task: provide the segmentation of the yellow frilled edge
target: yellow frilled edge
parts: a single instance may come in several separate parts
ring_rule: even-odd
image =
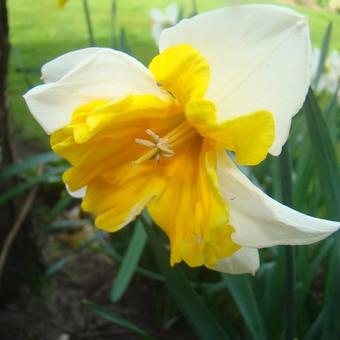
[[[231,255],[241,247],[232,241],[233,228],[230,224],[228,207],[221,194],[217,174],[217,154],[222,149],[234,151],[238,162],[245,165],[256,165],[265,158],[274,139],[274,121],[271,112],[263,110],[219,122],[215,104],[204,97],[210,81],[210,70],[208,62],[199,52],[189,45],[178,45],[165,50],[152,61],[149,67],[157,82],[169,95],[166,101],[152,95],[129,95],[116,101],[108,100],[92,101],[76,109],[69,124],[51,135],[51,148],[70,162],[71,166],[63,175],[63,180],[72,192],[87,187],[82,204],[83,209],[95,215],[97,227],[112,232],[117,231],[133,220],[146,206],[154,221],[169,235],[172,265],[183,260],[190,266],[206,266],[213,269],[219,260]]]

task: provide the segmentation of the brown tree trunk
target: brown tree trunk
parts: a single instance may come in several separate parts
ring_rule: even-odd
[[[32,225],[30,216],[26,216],[19,232],[15,237],[12,245],[6,252],[6,260],[0,283],[0,303],[16,298],[21,291],[23,286],[33,287],[42,275],[43,268],[40,263],[40,254],[31,235]],[[10,48],[9,37],[9,27],[6,0],[0,0],[0,168],[14,162],[14,156],[10,133],[9,105],[7,87]],[[18,202],[10,201],[0,206],[0,251],[4,249],[5,240],[14,226],[19,214],[21,210],[21,203],[19,198]],[[0,194],[12,187],[16,185],[16,179],[9,180],[0,182]]]
[[[0,0],[0,164],[3,165],[9,164],[13,162],[13,151],[10,139],[9,114],[9,110],[7,88],[7,79],[9,60],[10,45],[9,42],[9,35],[8,16],[6,4],[6,0]]]

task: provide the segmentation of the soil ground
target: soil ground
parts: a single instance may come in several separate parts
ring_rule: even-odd
[[[149,332],[157,339],[195,339],[190,329],[188,329],[183,320],[180,320],[170,333],[158,329],[155,317],[156,313],[154,309],[157,304],[157,294],[160,290],[156,283],[140,278],[132,281],[131,285],[126,294],[119,303],[112,304],[109,299],[110,291],[115,275],[115,268],[102,255],[98,255],[91,252],[84,252],[51,278],[49,282],[49,287],[43,296],[33,296],[27,293],[17,300],[0,309],[0,339],[7,340],[64,340],[87,339],[95,340],[114,339],[135,339],[136,337],[126,330],[97,316],[86,308],[82,300],[87,299],[110,309],[117,314],[133,322]]]

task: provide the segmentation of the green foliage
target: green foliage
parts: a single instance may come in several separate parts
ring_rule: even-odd
[[[267,339],[263,319],[260,313],[254,290],[252,285],[250,276],[246,275],[235,276],[231,275],[223,274],[222,277],[222,282],[225,283],[225,286],[229,291],[234,300],[236,305],[240,312],[244,320],[245,324],[248,328],[251,335],[253,339]]]
[[[142,224],[139,220],[134,227],[135,229],[130,242],[128,248],[118,272],[113,285],[111,293],[111,300],[114,302],[118,301],[121,298],[128,287],[128,285],[136,269],[138,263],[143,252],[146,241],[146,235]]]
[[[314,88],[317,88],[321,77],[323,73],[326,60],[329,48],[330,41],[332,29],[332,23],[329,23],[324,38],[321,50],[321,53],[319,62],[316,75],[314,81]]]
[[[109,321],[114,323],[122,327],[127,329],[136,335],[147,340],[151,340],[154,339],[152,336],[148,335],[148,333],[142,329],[131,322],[112,312],[106,308],[104,308],[90,301],[84,299],[83,303],[92,311],[98,315]]]
[[[306,100],[305,108],[306,118],[314,151],[315,166],[323,193],[326,205],[329,215],[335,219],[340,219],[340,190],[340,182],[338,162],[336,158],[336,155],[328,129],[321,111],[315,96],[311,89]],[[329,285],[326,298],[324,319],[323,326],[323,338],[326,339],[332,338],[340,333],[339,318],[334,302],[340,298],[340,289],[339,285],[340,279],[340,273],[339,269],[340,261],[340,235],[339,230],[334,237],[336,242],[335,250],[337,257],[329,267]]]
[[[4,181],[14,176],[20,179],[19,183],[0,194],[0,205],[3,204],[33,187],[41,183],[47,183],[60,182],[60,176],[66,168],[66,164],[62,161],[60,161],[60,157],[51,152],[35,155],[23,161],[4,167],[0,170],[0,181]],[[45,166],[45,170],[42,175],[37,176],[32,170],[38,166]]]
[[[0,180],[4,180],[12,176],[17,175],[22,175],[28,170],[39,165],[48,163],[48,162],[60,160],[59,156],[52,152],[46,152],[48,153],[38,154],[33,156],[22,161],[8,166],[4,168],[0,169]]]
[[[203,302],[191,286],[184,273],[179,266],[172,268],[169,267],[169,255],[164,246],[164,242],[158,231],[154,225],[151,225],[147,218],[143,218],[143,222],[150,241],[151,246],[160,268],[164,276],[167,287],[174,298],[178,306],[186,317],[188,321],[196,331],[197,335],[202,339],[208,340],[209,339],[229,339],[229,337]]]

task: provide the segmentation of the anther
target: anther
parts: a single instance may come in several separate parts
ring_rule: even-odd
[[[151,137],[152,137],[155,142],[159,142],[161,139],[156,133],[149,129],[148,129],[144,132]]]
[[[136,143],[143,146],[149,147],[151,148],[156,147],[156,144],[148,140],[143,139],[139,138],[135,138],[135,143]]]
[[[152,149],[135,161],[133,161],[133,165],[137,165],[141,163],[146,160],[155,159],[157,163],[159,162],[161,157],[165,157],[169,158],[175,155],[175,152],[171,149],[167,139],[159,137],[154,131],[148,129],[144,132],[148,135],[154,140],[152,141],[140,138],[135,138],[135,142],[140,145],[150,148]]]

